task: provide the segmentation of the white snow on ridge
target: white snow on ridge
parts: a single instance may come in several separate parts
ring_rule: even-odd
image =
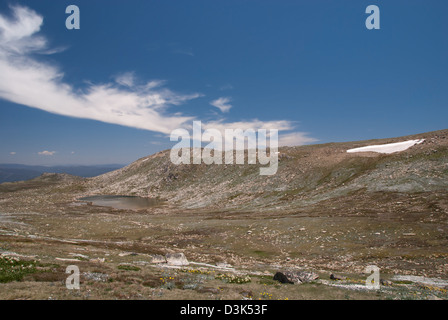
[[[410,140],[402,142],[394,143],[379,145],[374,145],[357,148],[347,150],[348,153],[365,152],[375,152],[389,154],[396,152],[404,151],[405,150],[417,144],[423,143],[424,139],[419,139],[421,140]]]

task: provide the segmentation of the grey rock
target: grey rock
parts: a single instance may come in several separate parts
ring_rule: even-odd
[[[278,272],[274,275],[273,280],[279,281],[281,283],[285,283],[294,284],[294,282],[288,279],[288,277],[284,274],[280,272]]]
[[[109,279],[109,275],[101,273],[90,272],[86,272],[82,274],[87,280],[91,280],[97,282],[105,282]]]
[[[189,265],[189,263],[188,261],[183,253],[168,253],[170,254],[166,254],[166,260],[169,265],[180,266]]]
[[[332,273],[330,276],[330,279],[333,280],[344,280],[348,279],[344,276]]]
[[[388,280],[381,279],[380,282],[381,285],[386,286],[392,286],[393,284],[393,282]]]
[[[154,264],[161,263],[166,263],[167,261],[165,257],[161,255],[153,255],[149,256],[151,257],[151,263],[156,263]]]
[[[319,275],[313,272],[303,271],[288,271],[284,272],[284,274],[288,279],[294,283],[298,284],[310,282],[315,280],[319,278]]]

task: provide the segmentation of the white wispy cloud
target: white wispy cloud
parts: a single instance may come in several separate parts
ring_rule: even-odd
[[[231,101],[231,98],[227,97],[221,97],[217,99],[210,102],[211,105],[219,109],[221,112],[225,113],[229,111],[232,107],[233,106],[228,103]]]
[[[50,55],[63,52],[64,51],[68,49],[68,46],[60,46],[62,47],[51,48],[43,50],[38,52],[39,54]]]
[[[257,119],[252,119],[254,120],[246,121],[225,122],[222,120],[214,121],[210,121],[202,124],[203,129],[216,129],[224,134],[225,129],[240,129],[244,130],[251,129],[255,130],[264,129],[276,129],[280,131],[286,131],[293,130],[295,126],[291,121],[282,120],[266,121],[261,121]]]
[[[179,49],[174,49],[172,52],[176,54],[186,55],[194,57],[192,56],[194,56],[194,52],[193,52],[192,48],[177,48]]]
[[[2,54],[9,53],[15,53],[22,54],[34,51],[41,50],[46,47],[47,42],[45,38],[38,36],[31,36],[39,31],[44,18],[28,8],[19,6],[12,7],[13,15],[12,20],[0,14],[0,28],[1,32],[0,39],[1,39],[0,46]]]
[[[87,87],[81,90],[64,81],[64,72],[54,64],[37,59],[36,54],[46,55],[59,52],[65,48],[61,47],[54,49],[50,48],[47,39],[39,33],[43,22],[43,17],[27,7],[11,6],[12,16],[10,17],[0,14],[0,98],[22,105],[69,117],[82,118],[147,130],[168,135],[176,128],[191,129],[192,121],[199,119],[194,116],[187,116],[179,112],[172,112],[172,108],[203,96],[201,93],[180,94],[165,87],[165,82],[160,80],[145,82],[138,81],[133,72],[127,72],[116,75],[114,81],[96,84],[87,82]],[[220,130],[227,128],[250,128],[254,129],[276,127],[279,131],[295,130],[292,121],[261,121],[257,119],[239,122],[226,122],[224,118],[206,122],[206,127],[214,127]],[[222,97],[210,103],[225,113],[232,107],[229,103],[231,99],[227,97]],[[55,151],[42,151],[41,155],[53,155]],[[297,133],[299,139],[301,133]]]
[[[262,121],[255,119],[248,121],[225,122],[221,120],[217,121],[212,121],[200,124],[203,131],[212,129],[217,130],[223,139],[225,138],[227,129],[235,130],[239,129],[245,132],[248,130],[254,130],[256,135],[260,134],[257,130],[266,129],[266,137],[269,141],[271,134],[270,130],[278,130],[278,146],[296,146],[308,144],[319,141],[317,139],[310,137],[306,132],[298,132],[282,133],[282,132],[294,130],[295,126],[293,122],[284,120],[272,121]],[[214,144],[215,148],[223,150],[224,146],[219,143]],[[244,141],[243,145],[248,141],[244,142],[245,138],[240,139],[236,137],[236,141]],[[202,136],[201,136],[203,142],[211,142]],[[257,147],[263,147],[262,145],[258,144]],[[194,140],[193,136],[190,143]]]
[[[226,84],[220,87],[219,88],[220,91],[230,90],[234,88],[233,87],[231,84]]]
[[[171,116],[165,112],[170,106],[178,105],[201,96],[200,94],[181,95],[162,87],[163,82],[150,82],[139,85],[135,84],[132,74],[125,74],[118,78],[121,86],[116,83],[90,84],[88,88],[82,91],[77,90],[63,80],[63,73],[55,66],[38,61],[31,54],[48,49],[46,38],[37,35],[43,22],[43,18],[32,10],[24,7],[12,6],[13,18],[8,18],[0,14],[0,97],[9,101],[61,115],[95,120],[159,132],[167,134],[176,128],[180,127],[194,118],[176,114]]]
[[[318,139],[313,138],[307,135],[309,134],[302,132],[291,132],[293,133],[288,133],[280,135],[279,136],[279,146],[296,146],[314,143],[318,141]]]
[[[16,155],[16,152],[10,152],[10,155]]]
[[[194,55],[193,48],[188,46],[180,42],[172,42],[167,44],[167,45],[170,49],[171,53],[177,54],[186,55],[193,57]]]
[[[39,154],[38,155],[48,156],[52,156],[57,152],[55,151],[49,151],[45,150],[37,153]]]
[[[127,73],[122,73],[118,75],[115,77],[115,81],[122,86],[131,87],[135,84],[135,76],[134,72],[125,72]]]

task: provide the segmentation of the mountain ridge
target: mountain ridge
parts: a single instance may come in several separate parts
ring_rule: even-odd
[[[175,165],[170,162],[169,155],[170,149],[139,159],[126,167],[86,180],[86,185],[89,194],[106,194],[131,195],[165,199],[170,204],[186,208],[207,208],[233,210],[255,210],[259,208],[277,210],[292,210],[324,200],[347,195],[356,192],[389,192],[408,193],[442,191],[448,189],[448,129],[402,137],[349,142],[342,142],[279,148],[279,168],[277,174],[270,176],[262,176],[258,174],[260,165],[207,165],[203,164]],[[386,155],[372,152],[349,154],[346,150],[373,144],[383,144],[403,141],[410,139],[426,139],[423,143],[400,152]]]
[[[31,165],[5,163],[0,165],[0,183],[7,182],[12,182],[28,180],[35,178],[44,173],[65,173],[86,178],[88,177],[92,177],[103,174],[110,171],[117,170],[125,165],[114,164],[96,165],[63,165],[53,166]]]

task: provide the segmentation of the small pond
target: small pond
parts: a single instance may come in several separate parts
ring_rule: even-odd
[[[81,201],[89,202],[93,205],[98,206],[112,207],[116,209],[125,209],[134,210],[147,209],[156,206],[161,205],[162,201],[154,199],[134,196],[128,196],[106,195],[98,195],[85,197],[78,199]]]

